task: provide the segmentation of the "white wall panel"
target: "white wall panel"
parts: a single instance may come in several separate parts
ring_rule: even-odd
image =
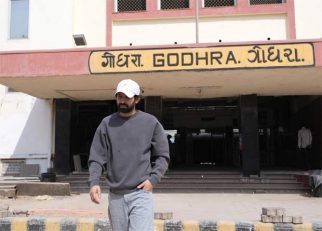
[[[73,33],[76,34],[84,34],[87,42],[87,47],[106,47],[106,1],[100,0],[74,0],[74,9],[73,18],[74,16]]]
[[[42,163],[41,167],[42,171],[45,171],[49,165],[49,159],[51,154],[52,148],[52,105],[51,101],[39,99],[19,92],[17,93],[8,93],[1,97],[0,114],[0,158],[25,158],[30,160],[35,160],[42,159]]]
[[[141,45],[151,45],[174,44],[176,41],[178,44],[193,43],[195,42],[195,27],[194,20],[190,19],[179,19],[175,20],[167,20],[125,21],[114,22],[113,31],[112,46],[129,46],[130,42],[134,46]]]
[[[307,1],[303,0],[295,0],[295,10],[296,38],[299,39],[321,39],[322,37],[322,1],[320,0],[311,0]]]
[[[260,15],[256,16],[223,17],[209,18],[199,18],[199,43],[211,43],[220,41],[225,42],[252,41],[261,41],[265,40],[269,37],[273,40],[280,40],[287,39],[287,30],[286,15]],[[174,44],[175,41],[179,44],[194,43],[196,39],[195,21],[192,19],[185,19],[177,20],[174,19],[170,20],[130,21],[123,21],[115,22],[113,28],[113,46],[127,46],[131,43],[134,45],[147,45],[170,44]]]
[[[218,42],[220,39],[223,42],[256,41],[265,41],[268,37],[272,40],[282,40],[287,39],[287,25],[286,20],[287,20],[285,15],[260,15],[256,16],[251,16],[227,17],[200,19],[200,42]]]
[[[10,1],[0,1],[0,51],[31,50],[40,50],[57,49],[76,48],[73,38],[73,34],[85,34],[87,43],[87,47],[101,47],[106,45],[106,1],[100,0],[30,0],[29,25],[29,35],[28,39],[9,39],[10,21]]]

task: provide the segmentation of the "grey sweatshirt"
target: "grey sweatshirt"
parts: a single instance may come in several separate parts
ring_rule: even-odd
[[[107,174],[107,182],[109,187],[112,192],[123,194],[134,191],[139,184],[148,179],[155,185],[159,182],[161,177],[167,169],[169,161],[169,145],[166,135],[162,126],[155,117],[147,113],[138,110],[134,115],[128,118],[121,117],[118,112],[104,118],[96,131],[90,151],[89,163],[89,183],[91,187],[99,184],[99,178],[105,170]],[[150,158],[156,161],[153,167],[151,165]]]

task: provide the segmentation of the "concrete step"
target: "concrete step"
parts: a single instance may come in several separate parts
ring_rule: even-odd
[[[161,181],[156,187],[154,191],[159,192],[242,192],[249,193],[247,192],[280,193],[288,192],[293,193],[300,193],[309,192],[309,187],[301,182],[298,181],[293,173],[283,172],[279,173],[269,172],[258,176],[244,177],[237,171],[228,172],[222,171],[168,171]],[[87,184],[88,176],[89,176],[87,172],[75,173],[61,180],[64,182],[70,182],[71,192],[88,192],[89,188]],[[103,191],[109,190],[103,176],[100,182]]]

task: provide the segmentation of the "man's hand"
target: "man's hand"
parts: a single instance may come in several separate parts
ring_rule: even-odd
[[[95,185],[91,187],[90,191],[90,195],[92,202],[96,203],[97,204],[101,203],[100,202],[101,194],[101,189],[99,185]]]
[[[147,191],[152,192],[153,188],[153,187],[152,183],[148,180],[145,180],[145,181],[141,183],[141,184],[137,186],[137,188],[142,189],[145,191]]]

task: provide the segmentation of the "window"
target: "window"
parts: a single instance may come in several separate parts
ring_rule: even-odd
[[[29,16],[29,0],[11,0],[11,5],[10,26],[10,37],[11,39],[20,38],[28,38],[28,34]]]
[[[161,2],[161,10],[168,9],[178,9],[189,8],[189,0],[160,0]]]
[[[204,0],[204,6],[205,8],[210,7],[215,7],[230,6],[234,6],[235,4],[235,0]]]
[[[146,9],[146,0],[115,0],[117,12],[137,11],[145,11]]]
[[[279,4],[284,3],[287,1],[285,0],[250,0],[250,5],[254,5],[269,4]]]

